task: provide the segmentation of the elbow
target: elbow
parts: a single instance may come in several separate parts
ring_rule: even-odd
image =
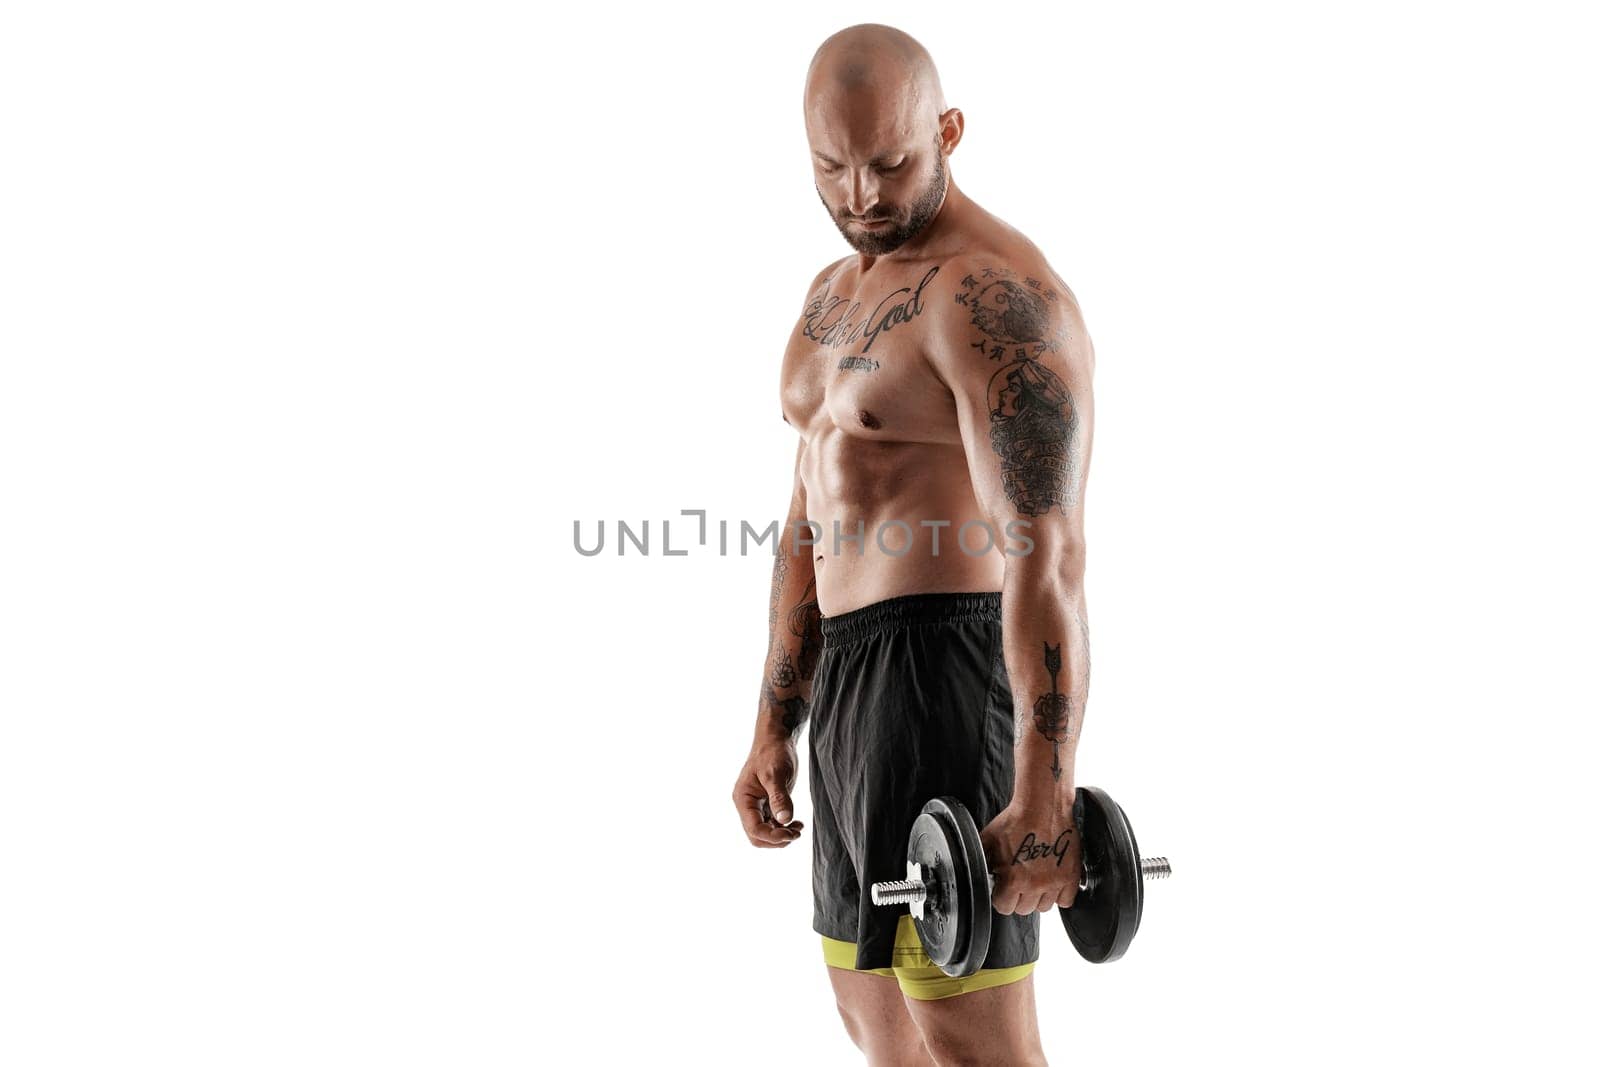
[[[1031,550],[1011,558],[1010,567],[1030,587],[1067,597],[1075,596],[1081,591],[1086,567],[1086,547],[1083,537],[1075,531],[1054,531],[1044,537],[1035,532]]]

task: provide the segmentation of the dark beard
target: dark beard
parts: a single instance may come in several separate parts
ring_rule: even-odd
[[[879,256],[892,252],[922,231],[935,216],[940,209],[948,184],[943,151],[935,154],[935,172],[928,186],[912,205],[907,221],[902,224],[893,224],[885,230],[852,232],[843,218],[833,213],[824,197],[822,201],[845,240],[858,252],[866,255]],[[818,188],[819,199],[823,195]]]

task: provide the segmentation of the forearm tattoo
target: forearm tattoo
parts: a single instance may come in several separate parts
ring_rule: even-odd
[[[1064,381],[1041,362],[1040,357],[1059,348],[1060,335],[1051,335],[1051,304],[1060,298],[1034,278],[1021,279],[1007,268],[985,268],[977,278],[970,274],[963,278],[954,300],[971,310],[970,325],[983,336],[971,345],[991,359],[1004,362],[989,381],[987,392],[991,444],[1000,458],[1003,487],[1007,497],[1020,514],[1038,516],[1057,508],[1064,512],[1078,505],[1082,449],[1078,416],[1071,393]]]
[[[815,578],[813,577],[802,592],[801,601],[788,615],[788,628],[791,635],[801,639],[795,667],[801,680],[810,680],[813,676],[821,649],[821,612],[815,592]]]
[[[776,633],[778,612],[784,581],[788,571],[789,557],[780,546],[774,560],[769,605],[769,644]]]
[[[773,652],[775,656],[771,671],[770,678],[772,686],[778,689],[788,688],[794,685],[797,677],[794,662],[787,648],[780,643]]]
[[[1070,740],[1080,731],[1083,711],[1086,706],[1089,689],[1091,666],[1089,627],[1080,604],[1073,609],[1080,640],[1082,670],[1075,683],[1073,695],[1059,692],[1059,674],[1062,664],[1059,645],[1054,648],[1045,643],[1044,664],[1051,677],[1051,693],[1040,696],[1034,703],[1032,716],[1019,705],[1019,711],[1014,717],[1014,745],[1020,747],[1025,739],[1030,720],[1039,732],[1057,744]],[[1062,742],[1053,741],[1056,734],[1062,735]]]
[[[792,736],[809,717],[809,704],[800,684],[812,678],[821,646],[821,612],[815,593],[815,577],[808,581],[801,595],[801,602],[786,615],[786,634],[779,635],[777,627],[782,586],[787,573],[788,557],[780,553],[774,563],[774,593],[769,607],[770,657],[769,676],[762,682],[762,703],[779,719],[785,732]],[[791,653],[791,638],[799,638],[798,652]],[[779,696],[779,690],[796,690],[787,696]]]
[[[763,698],[765,703],[779,718],[784,731],[792,737],[809,718],[809,708],[807,700],[799,694],[783,697],[778,696],[771,684],[766,682],[763,687]]]
[[[1051,678],[1051,691],[1038,697],[1033,704],[1033,720],[1039,733],[1052,742],[1054,749],[1051,771],[1054,779],[1060,780],[1062,769],[1059,760],[1059,746],[1072,738],[1071,701],[1067,694],[1060,692],[1058,682],[1062,663],[1060,643],[1053,647],[1046,642],[1043,646],[1044,665]]]

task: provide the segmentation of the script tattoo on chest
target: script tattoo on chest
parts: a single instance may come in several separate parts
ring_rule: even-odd
[[[924,309],[923,292],[940,270],[937,265],[929,269],[915,287],[903,287],[886,294],[866,313],[862,315],[863,303],[852,299],[833,295],[829,291],[832,279],[807,303],[802,316],[802,334],[810,340],[829,349],[853,344],[865,337],[860,354],[865,355],[880,335],[917,317]],[[878,367],[876,360],[858,360],[845,369],[872,371]]]
[[[1020,278],[1008,268],[987,267],[962,279],[954,300],[970,312],[969,324],[978,336],[970,345],[989,359],[1004,362],[990,380],[987,391],[991,444],[1000,458],[1004,493],[1021,515],[1039,516],[1059,507],[1063,512],[1077,505],[1081,475],[1081,445],[1078,417],[1068,385],[1042,361],[1047,355],[1058,350],[1065,335],[1051,325],[1053,306],[1060,296],[1033,277]]]

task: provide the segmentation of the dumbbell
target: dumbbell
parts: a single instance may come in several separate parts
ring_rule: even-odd
[[[982,967],[990,942],[994,877],[990,875],[977,824],[967,808],[952,795],[929,799],[913,824],[907,845],[907,878],[871,884],[871,899],[875,905],[909,904],[920,940],[931,961],[952,977],[966,977]],[[1127,815],[1102,789],[1081,786],[1075,794],[1074,819],[1082,839],[1083,874],[1073,906],[1059,909],[1070,940],[1083,958],[1099,964],[1122,957],[1136,933],[1142,916],[1144,879],[1168,878],[1172,868],[1165,857],[1142,858]]]

